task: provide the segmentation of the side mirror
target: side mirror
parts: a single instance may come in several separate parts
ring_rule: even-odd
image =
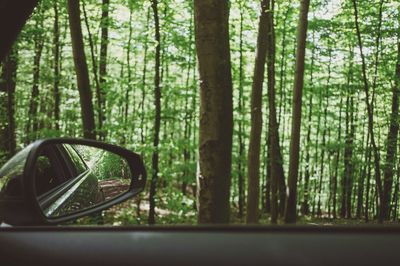
[[[145,167],[139,155],[119,147],[95,141],[74,139],[48,139],[38,141],[32,144],[25,165],[21,180],[22,185],[25,196],[25,206],[28,206],[30,215],[36,217],[29,223],[36,224],[57,224],[101,211],[135,196],[143,190],[146,182],[146,174]],[[4,214],[0,208],[0,215],[4,216]],[[16,219],[3,219],[7,221]]]

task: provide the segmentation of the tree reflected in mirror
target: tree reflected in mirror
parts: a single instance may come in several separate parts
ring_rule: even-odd
[[[36,192],[40,206],[44,212],[45,216],[53,218],[70,214],[90,208],[102,203],[113,199],[123,194],[129,190],[132,174],[128,162],[122,157],[109,151],[84,145],[58,144],[48,144],[42,148],[39,155],[36,159],[35,168],[35,182]]]

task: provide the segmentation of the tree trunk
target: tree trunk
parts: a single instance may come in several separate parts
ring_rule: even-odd
[[[145,121],[145,115],[146,117],[145,109],[146,95],[147,77],[147,73],[148,51],[148,38],[146,34],[144,48],[143,69],[142,74],[141,95],[141,101],[140,105],[141,109],[141,143],[144,148],[145,142],[145,135],[147,128]],[[146,28],[146,32],[148,32],[150,25],[150,9],[147,10]]]
[[[190,98],[187,96],[185,98],[185,108],[184,131],[184,140],[185,140],[183,153],[184,161],[186,165],[190,164],[191,159],[190,139],[192,130],[191,121],[191,117],[193,110],[190,109],[189,102]],[[192,68],[194,59],[192,55],[192,50],[191,46],[193,39],[193,12],[191,7],[190,12],[189,37],[189,45],[187,51],[187,53],[189,56],[187,64],[186,80],[185,84],[186,96],[191,94],[191,88],[190,84]],[[187,192],[188,181],[190,180],[189,176],[191,175],[191,171],[186,168],[183,172],[181,189],[184,196]]]
[[[335,165],[335,170],[333,178],[333,189],[332,193],[333,197],[332,203],[333,207],[332,209],[333,219],[336,219],[337,215],[337,186],[338,184],[337,179],[338,175],[339,165],[341,150],[340,148],[337,148],[336,154]],[[342,120],[342,112],[343,98],[341,94],[340,96],[340,101],[339,106],[340,110],[339,113],[339,117],[338,128],[339,126],[338,133],[338,141],[341,142],[341,138],[342,126],[341,122]]]
[[[369,136],[370,138],[368,131],[367,132],[367,136],[365,144],[365,145],[362,146],[365,147],[364,161],[364,165],[362,166],[361,167],[359,181],[357,195],[357,200],[356,219],[360,219],[362,215],[363,204],[364,190],[364,184],[366,179],[367,173],[367,166],[368,156],[370,143]],[[366,130],[362,131],[365,132],[365,131]]]
[[[86,59],[84,48],[83,38],[81,26],[79,3],[79,0],[68,0],[68,11],[72,45],[73,55],[78,88],[80,96],[81,112],[82,119],[83,125],[83,129],[84,137],[90,139],[95,139],[95,127],[93,107],[92,100],[92,94],[89,79],[88,69]]]
[[[280,216],[284,215],[286,196],[286,189],[283,165],[283,161],[279,139],[279,125],[277,121],[276,99],[275,80],[275,41],[274,18],[274,0],[270,0],[267,7],[268,10],[267,15],[267,32],[267,63],[268,85],[268,107],[269,109],[268,132],[270,140],[269,150],[271,169],[271,178],[277,181],[279,192],[279,212]]]
[[[32,83],[31,96],[29,105],[29,109],[28,118],[26,126],[26,132],[27,136],[26,143],[27,145],[31,140],[36,138],[38,129],[38,118],[37,111],[38,113],[39,95],[40,68],[41,59],[44,43],[44,37],[42,33],[38,32],[34,36],[34,49],[33,68],[32,73],[33,71]],[[36,27],[43,27],[43,7],[39,6],[38,8],[38,12],[35,24]]]
[[[54,79],[53,88],[54,106],[53,110],[54,120],[54,125],[56,130],[60,130],[60,91],[59,87],[60,81],[60,38],[59,17],[59,8],[56,0],[53,4],[54,14],[53,39],[53,54],[54,58],[53,65]]]
[[[385,220],[389,220],[390,198],[393,182],[394,171],[396,159],[397,149],[397,143],[399,127],[399,105],[400,83],[400,42],[398,42],[398,50],[397,63],[395,73],[395,84],[392,91],[392,109],[390,118],[389,133],[388,131],[387,141],[386,162],[384,168],[384,180],[383,201],[381,205],[381,212],[380,216]]]
[[[99,100],[100,104],[99,119],[99,125],[100,133],[99,135],[101,140],[105,140],[106,132],[103,128],[106,119],[105,115],[106,103],[106,89],[107,63],[108,47],[109,39],[108,35],[109,19],[109,10],[110,0],[102,0],[101,30],[100,52],[99,65],[99,77],[100,89],[99,96],[100,96]]]
[[[152,7],[154,20],[155,32],[155,36],[154,36],[156,44],[155,51],[155,65],[154,88],[154,97],[155,111],[154,132],[153,143],[152,166],[152,177],[150,185],[150,189],[149,200],[150,205],[148,221],[149,224],[155,224],[155,201],[156,191],[159,169],[159,150],[158,152],[161,117],[161,89],[160,84],[161,78],[160,74],[161,60],[161,48],[160,27],[158,9],[158,0],[152,0]]]
[[[200,0],[194,0],[195,12],[195,31],[200,80],[200,90],[201,94],[200,113],[198,194],[198,223],[228,223],[230,210],[229,198],[231,179],[231,163],[233,120],[232,87],[229,36],[229,12],[228,1],[212,0],[208,1]]]
[[[2,114],[1,115],[3,121],[0,130],[0,151],[5,153],[3,157],[0,153],[0,161],[11,158],[15,154],[16,150],[16,138],[15,105],[15,96],[16,82],[18,62],[18,49],[16,44],[11,50],[4,60],[3,63],[2,73],[0,79],[0,92],[5,92],[4,98],[0,96],[1,104],[0,106]]]
[[[321,200],[322,188],[323,178],[325,167],[325,158],[326,144],[327,124],[327,115],[329,99],[328,95],[325,95],[326,99],[324,111],[324,123],[323,130],[321,147],[320,168],[318,190],[317,214],[320,218],[322,214],[321,205]],[[327,90],[329,87],[329,77],[328,80],[328,85]]]
[[[358,19],[358,15],[357,0],[352,0],[353,4],[354,10],[355,25],[362,63],[362,74],[364,86],[363,86],[366,97],[365,98],[367,108],[368,120],[368,130],[370,135],[372,148],[374,157],[375,179],[378,199],[379,203],[383,202],[383,194],[380,165],[380,156],[378,148],[376,143],[373,126],[374,122],[373,121],[373,102],[370,102],[370,96],[369,84],[367,76],[367,67],[364,54],[363,47],[359,25]],[[382,222],[383,217],[380,215],[380,222]]]
[[[297,183],[299,163],[300,128],[301,124],[302,93],[303,89],[305,64],[305,58],[306,42],[308,22],[308,15],[310,0],[302,0],[300,6],[300,16],[297,33],[298,33],[297,40],[296,68],[294,84],[293,95],[292,126],[290,149],[289,176],[288,174],[288,194],[285,212],[285,223],[295,223],[297,214]]]
[[[88,16],[87,15],[85,1],[82,1],[82,7],[84,18],[84,20],[87,32],[89,44],[91,60],[92,64],[93,78],[95,83],[96,101],[97,99],[96,105],[97,103],[96,109],[98,117],[98,127],[97,132],[100,132],[102,127],[101,120],[102,115],[101,96],[101,88],[98,75],[98,66],[96,57],[95,44],[91,33]],[[100,133],[97,134],[100,136]]]
[[[309,103],[308,105],[309,111],[308,116],[308,120],[307,125],[308,123],[306,142],[306,156],[304,178],[304,189],[303,202],[301,207],[301,211],[303,215],[309,215],[310,211],[310,206],[309,202],[310,196],[310,163],[311,165],[310,159],[311,137],[312,118],[313,112],[313,99],[314,93],[312,89],[314,82],[314,77],[313,72],[314,74],[315,51],[314,45],[311,52],[310,81]],[[312,33],[313,43],[315,40],[315,30]],[[317,135],[318,138],[318,132]]]
[[[371,162],[372,150],[371,143],[368,147],[367,145],[367,152],[368,150],[366,165],[367,163],[367,180],[366,187],[365,206],[365,212],[364,219],[365,217],[365,222],[368,222],[369,220],[370,199],[370,193],[371,175]]]
[[[240,14],[240,30],[239,39],[240,37],[239,51],[240,55],[239,60],[239,93],[238,108],[238,112],[240,116],[238,122],[238,142],[239,147],[238,162],[238,202],[239,212],[238,214],[239,218],[242,218],[244,213],[245,198],[245,194],[244,173],[243,159],[245,152],[245,145],[243,137],[244,127],[243,125],[244,117],[243,107],[244,103],[243,91],[244,71],[243,43],[244,17],[243,12],[243,8],[241,5]]]
[[[246,219],[246,223],[257,223],[259,216],[259,204],[260,160],[260,151],[262,124],[262,94],[264,78],[266,58],[267,54],[268,36],[272,32],[269,32],[269,25],[270,21],[268,17],[272,15],[272,10],[270,10],[270,0],[261,0],[261,7],[258,32],[256,57],[254,71],[251,99],[251,128],[248,153],[248,162],[247,166],[248,178],[247,208]],[[276,179],[276,174],[271,177]]]

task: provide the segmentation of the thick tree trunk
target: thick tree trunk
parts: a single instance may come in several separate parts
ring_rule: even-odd
[[[0,12],[0,36],[7,36],[6,38],[2,38],[0,48],[0,62],[9,54],[15,40],[19,34],[21,30],[25,24],[26,20],[30,17],[39,0],[15,0],[13,1],[7,1],[7,4],[3,0]]]
[[[301,117],[302,95],[304,79],[305,61],[306,40],[308,24],[308,15],[310,0],[302,0],[300,6],[300,17],[298,27],[296,63],[296,68],[293,93],[292,127],[291,135],[290,150],[289,175],[288,176],[288,194],[285,212],[285,223],[295,223],[297,214],[297,183],[299,163],[300,130],[301,124]]]
[[[154,36],[156,44],[155,51],[155,65],[154,88],[154,99],[155,111],[154,132],[153,143],[152,166],[152,177],[150,185],[149,203],[150,203],[149,211],[148,224],[155,224],[155,201],[156,191],[159,169],[159,150],[158,152],[161,117],[161,89],[160,85],[161,77],[160,73],[161,63],[161,48],[160,41],[161,43],[160,32],[160,26],[158,10],[158,0],[152,0],[152,7],[154,20],[155,32],[155,36]]]
[[[232,87],[229,36],[229,10],[228,1],[214,0],[207,1],[201,0],[194,0],[195,12],[195,27],[196,45],[200,77],[200,89],[201,93],[200,114],[199,160],[198,183],[198,223],[228,223],[230,210],[229,198],[231,179],[231,163],[233,120]]]
[[[3,62],[3,66],[1,75],[0,80],[0,93],[5,93],[4,97],[0,96],[0,110],[2,113],[0,116],[2,120],[0,130],[0,152],[4,152],[4,156],[0,155],[0,162],[4,159],[8,159],[14,155],[16,151],[16,138],[15,105],[15,95],[18,60],[18,49],[15,45],[10,52],[6,57]]]
[[[79,4],[79,0],[68,0],[68,11],[72,45],[73,55],[78,88],[80,96],[81,112],[82,119],[83,123],[83,127],[84,137],[90,139],[95,139],[95,127],[93,106],[92,99],[92,93],[90,85],[89,78],[88,70],[84,48],[83,38],[81,26],[81,22]]]

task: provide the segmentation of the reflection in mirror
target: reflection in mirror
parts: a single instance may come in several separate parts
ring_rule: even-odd
[[[111,152],[98,148],[82,145],[60,144],[48,144],[42,148],[40,154],[36,159],[35,168],[35,186],[39,204],[46,216],[52,218],[70,214],[89,208],[122,195],[129,190],[132,175],[128,163],[125,158]]]

